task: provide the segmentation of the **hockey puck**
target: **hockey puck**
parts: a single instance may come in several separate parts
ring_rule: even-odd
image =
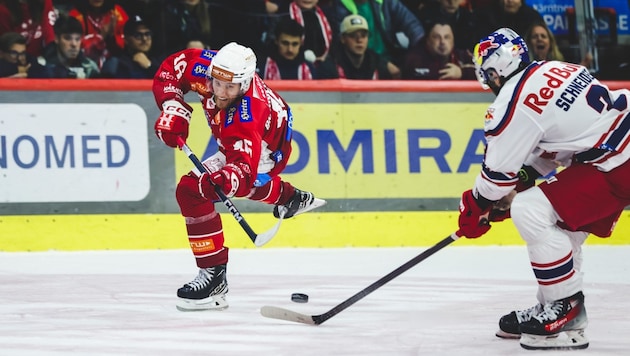
[[[291,295],[291,299],[293,302],[300,303],[307,303],[308,301],[308,295],[300,293],[294,293]]]

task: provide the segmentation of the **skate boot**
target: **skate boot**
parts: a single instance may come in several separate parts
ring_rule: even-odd
[[[177,292],[178,302],[176,306],[178,310],[183,311],[210,310],[221,310],[227,308],[228,304],[224,296],[228,292],[228,288],[226,276],[226,265],[224,264],[208,268],[201,268],[196,278],[192,281],[179,288]]]
[[[584,296],[582,292],[578,292],[570,297],[544,304],[540,312],[532,316],[530,320],[520,324],[520,328],[521,334],[520,343],[523,348],[530,350],[564,350],[583,349],[587,348],[589,344],[588,340],[584,334],[584,330],[588,323],[586,311],[584,305]]]
[[[508,339],[518,339],[521,337],[521,333],[519,325],[524,322],[529,321],[532,317],[532,316],[541,312],[543,307],[540,303],[525,310],[516,310],[512,312],[501,317],[499,321],[499,331],[497,331],[495,335],[498,337]]]
[[[322,206],[326,204],[325,200],[316,198],[312,193],[300,190],[295,187],[295,194],[288,202],[283,205],[275,205],[273,212],[274,217],[280,218],[282,214],[282,218],[290,218],[296,215],[301,214]]]

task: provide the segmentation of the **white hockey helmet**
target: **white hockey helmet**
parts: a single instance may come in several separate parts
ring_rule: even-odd
[[[501,28],[479,41],[475,47],[473,53],[473,62],[475,66],[475,72],[478,80],[481,84],[482,88],[486,90],[490,88],[497,94],[501,86],[513,75],[527,66],[530,62],[527,46],[523,38],[510,28]],[[500,87],[495,87],[488,77],[490,72],[499,77],[501,81]]]
[[[228,82],[241,84],[240,91],[242,95],[248,90],[256,70],[257,59],[255,54],[252,49],[238,44],[234,41],[224,46],[214,55],[207,71],[209,79],[215,79]]]

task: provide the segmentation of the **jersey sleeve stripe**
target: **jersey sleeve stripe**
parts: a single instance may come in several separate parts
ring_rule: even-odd
[[[483,163],[481,173],[482,178],[498,186],[506,186],[515,185],[518,180],[518,176],[513,173],[505,173],[493,171],[487,168],[488,167]]]

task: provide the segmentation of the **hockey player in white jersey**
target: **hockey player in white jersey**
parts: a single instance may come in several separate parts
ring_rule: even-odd
[[[477,76],[484,89],[491,89],[497,96],[485,114],[485,136],[487,144],[481,171],[472,188],[461,195],[458,235],[475,238],[485,234],[491,227],[489,223],[511,217],[519,233],[526,243],[532,268],[538,283],[537,297],[538,303],[529,309],[513,311],[500,319],[498,337],[520,338],[520,345],[526,349],[582,349],[588,347],[589,342],[585,334],[587,324],[581,268],[582,260],[581,246],[590,233],[600,237],[609,237],[620,214],[630,203],[630,127],[629,90],[611,90],[592,76],[584,66],[556,61],[530,62],[524,40],[512,30],[503,28],[482,39],[476,46],[473,53]],[[534,187],[535,178],[550,174],[555,170],[560,172]],[[505,206],[503,213],[493,210],[498,201]]]

